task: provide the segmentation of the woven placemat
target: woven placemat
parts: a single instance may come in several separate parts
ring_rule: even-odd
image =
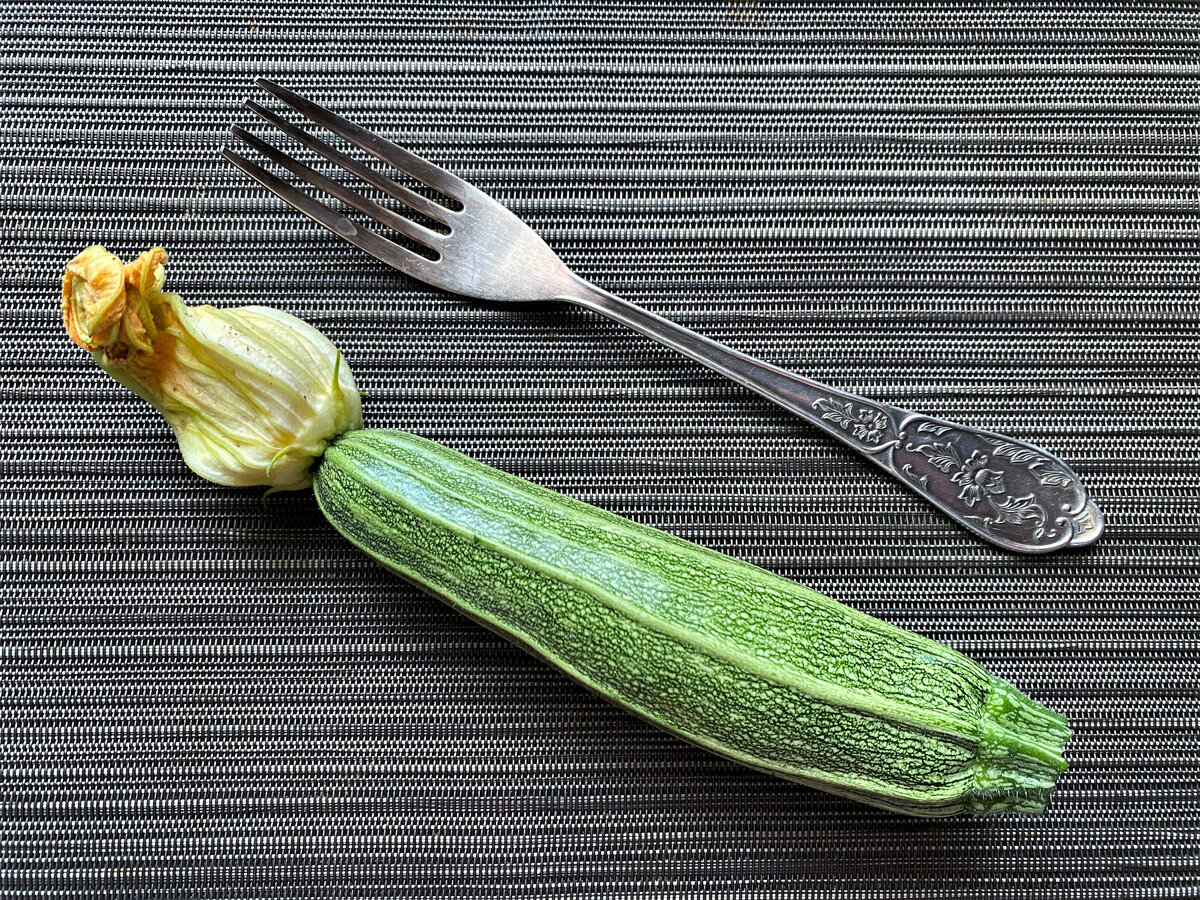
[[[875,4],[554,2],[20,2],[0,2],[0,226],[3,230],[3,608],[0,615],[0,887],[3,897],[336,898],[1120,898],[1200,895],[1199,653],[1200,347],[1200,25],[1195,4]],[[271,496],[208,485],[184,468],[166,424],[69,344],[58,318],[57,280],[67,259],[96,241],[128,258],[156,243],[169,249],[168,286],[194,302],[273,305],[308,319],[340,345],[365,390],[368,425],[409,429],[539,483],[752,562],[961,650],[1072,720],[1071,768],[1041,819],[919,821],[891,815],[724,763],[630,718],[375,566],[331,531],[308,495]],[[622,328],[566,306],[503,307],[461,300],[412,282],[323,232],[254,185],[217,155],[258,74],[274,78],[464,175],[531,222],[580,274],[659,313],[760,358],[886,402],[1022,437],[1058,453],[1083,475],[1109,519],[1104,539],[1088,551],[1019,558],[976,540],[870,466],[771,404]]]

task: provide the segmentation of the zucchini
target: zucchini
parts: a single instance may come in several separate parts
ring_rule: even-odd
[[[1061,752],[1071,734],[1066,721],[952,649],[870,617],[773,573],[545,489],[422,438],[399,431],[357,430],[336,438],[319,462],[313,485],[320,508],[337,530],[381,564],[562,671],[614,703],[683,739],[747,766],[888,810],[918,816],[1043,812],[1065,763]]]
[[[294,490],[313,485],[321,509],[339,531],[381,563],[633,713],[704,748],[746,765],[891,810],[919,816],[1043,811],[1065,764],[1061,753],[1071,733],[1064,720],[949,648],[885,624],[771,573],[522,481],[422,438],[395,431],[364,431],[356,382],[335,346],[315,328],[285,313],[256,307],[221,309],[189,306],[177,295],[164,292],[166,251],[155,247],[128,265],[97,244],[70,261],[62,278],[62,316],[68,333],[105,371],[160,410],[177,434],[185,462],[204,478],[223,484]]]

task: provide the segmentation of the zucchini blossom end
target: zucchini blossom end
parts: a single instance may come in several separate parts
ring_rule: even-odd
[[[226,309],[187,305],[179,295],[163,291],[167,251],[157,246],[127,264],[99,245],[87,248],[67,265],[62,278],[62,314],[67,333],[112,377],[156,408],[172,426],[187,465],[200,476],[226,486],[266,485],[273,491],[302,489],[311,485],[311,468],[331,440],[362,425],[360,396],[350,369],[336,347],[314,327],[290,314],[258,305]]]

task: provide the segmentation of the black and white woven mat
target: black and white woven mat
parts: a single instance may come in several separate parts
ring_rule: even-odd
[[[1200,527],[1200,17],[1196,3],[1151,4],[648,2],[103,2],[0,2],[0,277],[3,605],[0,609],[0,894],[5,897],[306,898],[1100,898],[1200,896]],[[410,429],[534,481],[753,562],[960,649],[1072,720],[1071,767],[1048,814],[1036,820],[919,821],[900,818],[725,764],[629,718],[379,569],[337,537],[306,495],[262,497],[201,482],[184,468],[165,423],[70,345],[60,325],[56,282],[67,259],[97,241],[127,258],[157,243],[171,253],[167,284],[195,303],[273,305],[309,319],[341,346],[365,391],[367,424]],[[1110,519],[1107,535],[1089,551],[1026,559],[979,542],[846,450],[757,397],[615,325],[567,307],[495,307],[438,294],[387,269],[293,213],[218,157],[255,75],[269,76],[448,166],[510,205],[586,277],[655,311],[766,360],[887,402],[1023,437],[1058,453],[1082,474]]]

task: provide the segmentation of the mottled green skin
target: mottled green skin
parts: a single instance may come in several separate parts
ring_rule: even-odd
[[[750,766],[891,810],[925,816],[1043,809],[1065,764],[1060,754],[1070,733],[1064,720],[943,645],[886,624],[764,570],[550,491],[405,432],[368,430],[348,433],[327,450],[313,484],[321,509],[340,532],[384,565],[631,711],[705,748]]]

